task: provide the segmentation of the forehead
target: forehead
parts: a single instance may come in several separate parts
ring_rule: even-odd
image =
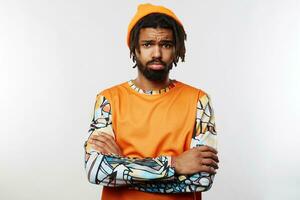
[[[156,41],[165,40],[172,40],[173,42],[173,31],[171,29],[161,28],[142,28],[140,31],[139,37],[139,41],[148,40]]]

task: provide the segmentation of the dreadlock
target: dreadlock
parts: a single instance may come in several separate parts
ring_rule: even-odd
[[[164,14],[158,13],[153,13],[146,16],[139,20],[139,21],[133,28],[130,33],[130,39],[129,37],[130,45],[130,56],[135,64],[133,67],[134,68],[137,66],[136,61],[135,48],[139,53],[140,49],[138,43],[140,30],[143,28],[165,28],[170,29],[173,31],[175,48],[175,57],[173,61],[173,63],[176,67],[179,59],[179,57],[183,63],[185,59],[185,51],[186,53],[185,45],[184,41],[186,40],[186,34],[183,27],[177,23],[174,19]]]

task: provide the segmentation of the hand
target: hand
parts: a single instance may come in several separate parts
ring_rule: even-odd
[[[117,144],[112,136],[104,132],[98,132],[98,134],[96,135],[91,135],[88,141],[88,143],[90,143],[94,149],[100,153],[107,154],[114,154],[122,156],[122,152],[120,148]]]
[[[192,174],[200,172],[205,172],[209,173],[214,174],[216,173],[216,169],[218,169],[218,163],[219,161],[217,156],[217,152],[214,148],[207,146],[199,146],[184,152],[178,156],[176,156],[172,157],[173,161],[172,162],[174,165],[176,173],[181,174]]]

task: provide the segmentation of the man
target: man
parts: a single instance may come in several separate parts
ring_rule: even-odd
[[[118,200],[137,199],[147,200],[196,199],[201,199],[201,191],[207,191],[212,185],[214,176],[218,167],[218,160],[216,148],[216,132],[213,112],[208,95],[203,91],[173,79],[169,79],[169,72],[180,59],[184,62],[185,48],[184,42],[186,35],[182,24],[175,14],[165,7],[148,4],[141,4],[138,9],[128,28],[127,43],[130,50],[130,54],[138,70],[137,78],[102,91],[97,95],[92,122],[89,132],[89,138],[85,145],[86,159],[85,166],[88,178],[91,183],[104,185],[102,199]]]

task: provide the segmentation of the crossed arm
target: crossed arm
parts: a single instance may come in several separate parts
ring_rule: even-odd
[[[95,184],[99,184],[112,187],[125,185],[138,190],[150,192],[169,193],[204,191],[208,190],[212,185],[215,172],[218,160],[212,147],[216,148],[216,135],[213,111],[210,105],[209,97],[205,95],[198,100],[197,110],[197,114],[194,133],[190,147],[190,150],[177,157],[172,158],[176,165],[171,165],[171,156],[162,156],[155,158],[146,158],[142,159],[132,158],[126,158],[121,155],[121,151],[113,138],[111,108],[109,102],[104,96],[98,95],[95,106],[93,119],[89,131],[89,138],[85,145],[85,151],[86,155],[85,162],[85,166],[89,181]],[[193,162],[190,162],[194,156]]]

